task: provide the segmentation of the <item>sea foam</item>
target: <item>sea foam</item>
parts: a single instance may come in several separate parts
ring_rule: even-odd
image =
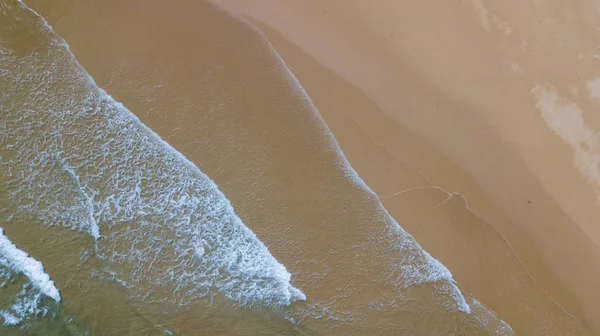
[[[236,215],[230,203],[213,182],[193,164],[148,128],[134,115],[100,88],[76,61],[66,44],[47,25],[40,17],[31,18],[31,11],[25,11],[13,24],[3,25],[2,29],[24,30],[39,43],[27,50],[10,49],[10,42],[0,46],[0,86],[7,89],[0,92],[0,108],[3,112],[0,128],[0,151],[7,154],[0,159],[0,167],[10,178],[7,187],[11,205],[7,211],[19,222],[34,222],[76,230],[91,237],[95,255],[107,265],[94,274],[114,281],[128,289],[131,297],[142,302],[184,305],[200,298],[214,298],[217,294],[239,305],[288,305],[293,301],[305,299],[304,293],[290,284],[291,274],[270,253],[268,249]]]
[[[50,278],[48,274],[45,273],[42,263],[27,255],[27,253],[19,249],[5,236],[2,228],[0,228],[0,264],[10,269],[11,271],[24,274],[40,292],[58,302],[61,300],[59,292]]]
[[[0,227],[0,289],[3,299],[0,303],[0,324],[9,327],[19,325],[30,319],[51,314],[56,311],[57,305],[49,301],[59,302],[61,299],[60,294],[54,283],[45,272],[42,264],[17,247],[4,233]],[[10,299],[4,299],[8,295]]]

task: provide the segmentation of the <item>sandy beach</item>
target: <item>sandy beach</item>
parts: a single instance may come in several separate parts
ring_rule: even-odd
[[[303,317],[299,334],[387,335],[401,330],[407,335],[509,335],[507,325],[518,335],[591,335],[600,333],[600,229],[597,225],[600,182],[596,128],[600,130],[600,118],[594,111],[600,96],[594,66],[600,56],[594,44],[599,9],[589,3],[567,4],[555,1],[489,3],[484,1],[433,2],[395,1],[214,0],[214,4],[198,0],[181,0],[166,6],[159,1],[66,1],[26,0],[27,5],[39,13],[68,44],[76,59],[97,84],[217,183],[241,219],[292,274],[292,282],[307,294],[308,303],[293,306],[293,313]],[[162,326],[190,335],[200,329],[194,319],[202,309],[191,308],[183,312],[163,312],[155,306],[142,316],[160,316]],[[454,281],[425,272],[416,285],[391,281],[398,269],[424,269],[435,264],[394,222],[409,233],[421,247],[451,271]],[[47,247],[36,247],[34,237],[13,227],[4,228],[13,241],[39,257]],[[248,333],[242,325],[228,326],[229,316],[211,316],[217,329]],[[106,321],[117,319],[131,308],[124,303]],[[294,334],[284,322],[268,331]],[[66,301],[77,297],[75,290],[63,292]],[[60,275],[54,278],[59,288],[68,280]],[[411,304],[398,308],[397,295]],[[42,259],[48,269],[63,267]],[[105,297],[104,308],[114,304]],[[472,310],[465,312],[463,300]]]
[[[593,65],[597,62],[595,42],[597,9],[591,2],[573,5],[555,1],[491,3],[472,1],[447,3],[383,1],[373,4],[360,1],[344,2],[258,1],[253,3],[223,0],[218,3],[254,21],[270,39],[299,79],[330,126],[355,169],[384,200],[386,207],[401,223],[402,209],[396,200],[388,196],[414,186],[407,183],[399,187],[406,169],[415,176],[410,182],[425,177],[434,188],[427,197],[444,201],[449,193],[460,193],[461,197],[454,197],[458,207],[463,207],[459,198],[465,198],[478,221],[494,234],[497,244],[507,248],[501,241],[502,235],[544,293],[590,327],[598,320],[598,291],[592,279],[597,279],[599,262],[598,200],[595,158],[598,154],[594,138],[597,126]],[[429,250],[439,249],[437,256],[448,265],[459,280],[464,272],[459,265],[465,260],[455,255],[456,268],[446,260],[447,249],[441,247],[445,237],[432,230],[427,234],[423,228],[410,230],[411,220],[404,222],[409,232]],[[338,82],[326,84],[318,77],[322,70],[302,68],[298,49],[355,87],[346,89]],[[334,127],[327,115],[343,113],[347,123],[359,128],[344,137],[342,127]],[[359,140],[362,132],[363,143],[374,143],[383,157],[374,163],[376,148],[352,155],[352,149]],[[473,248],[472,253],[480,249],[455,242],[454,250]],[[589,133],[592,140],[578,140],[576,133]],[[356,104],[360,92],[370,104]],[[427,145],[429,150],[420,149],[415,136]],[[428,190],[419,190],[413,197],[422,197]],[[290,43],[298,48],[287,53]],[[552,126],[553,120],[566,126]]]
[[[300,50],[267,26],[254,22],[269,38],[304,86],[355,169],[377,193],[388,210],[425,248],[449,267],[458,281],[501,316],[509,321],[515,330],[532,333],[531,327],[545,324],[547,314],[561,316],[564,310],[555,303],[558,298],[548,295],[532,275],[532,269],[544,279],[543,283],[552,285],[563,300],[559,305],[569,305],[568,314],[585,314],[580,302],[565,285],[555,278],[543,261],[536,259],[540,253],[537,246],[525,243],[532,239],[518,226],[515,231],[519,242],[523,242],[523,252],[533,264],[532,268],[525,266],[521,258],[498,230],[496,223],[511,223],[511,219],[499,210],[476,182],[453,162],[421,138],[394,123],[359,89],[312,60]],[[473,202],[465,198],[467,194],[479,201]]]

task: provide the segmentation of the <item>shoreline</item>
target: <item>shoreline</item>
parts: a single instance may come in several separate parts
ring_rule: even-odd
[[[532,330],[545,324],[576,328],[569,317],[561,314],[528,278],[528,271],[545,281],[541,286],[585,323],[586,307],[578,294],[571,294],[573,283],[550,277],[565,263],[547,264],[547,246],[539,245],[540,240],[553,242],[542,235],[534,239],[527,235],[532,230],[513,218],[554,219],[554,224],[575,241],[585,242],[572,228],[577,227],[547,193],[515,150],[503,144],[504,139],[484,136],[480,128],[490,122],[461,109],[472,105],[442,91],[419,76],[418,69],[408,67],[402,70],[406,77],[390,96],[390,101],[405,99],[398,107],[413,109],[406,126],[398,121],[399,116],[381,108],[365,91],[338,77],[337,73],[321,66],[300,48],[294,49],[262,27],[270,43],[244,30],[246,22],[224,27],[218,34],[199,32],[194,11],[208,10],[203,3],[181,2],[179,6],[162,7],[156,2],[141,10],[123,5],[74,4],[67,13],[61,12],[47,19],[68,42],[77,58],[95,80],[173,146],[186,156],[215,181],[231,201],[240,217],[289,269],[302,269],[325,255],[328,262],[315,266],[327,282],[315,281],[304,273],[305,286],[328,299],[340,279],[352,278],[357,283],[355,296],[366,299],[379,289],[363,289],[358,284],[368,284],[370,268],[377,270],[385,256],[377,255],[377,261],[364,264],[359,276],[341,267],[329,267],[346,261],[343,256],[321,251],[319,246],[324,244],[334,252],[365,244],[371,232],[363,231],[361,217],[371,221],[378,213],[373,207],[375,200],[347,183],[334,168],[339,162],[320,151],[332,148],[328,138],[322,136],[325,128],[331,129],[348,160],[402,227],[415,237],[423,247],[452,271],[458,283],[517,330]],[[315,126],[307,112],[306,99],[294,93],[293,81],[273,77],[273,57],[265,57],[254,51],[261,48],[268,49],[272,43],[320,111],[328,126]],[[507,185],[505,176],[494,183],[492,190],[481,188],[482,175],[494,177],[489,171],[475,176],[472,169],[488,169],[494,156],[477,156],[485,150],[499,150],[508,163],[504,174],[519,178]],[[487,223],[473,216],[461,201],[438,189],[438,185],[451,192],[461,193],[483,217],[505,224],[502,233],[511,243],[510,247]],[[461,152],[447,153],[448,146],[462,143],[476,138],[483,143],[469,144],[481,151],[471,155]],[[101,14],[117,23],[114,28],[84,18]],[[425,128],[437,130],[425,137],[414,124],[424,120],[430,122]],[[149,31],[140,30],[127,14],[142,12],[137,18]],[[514,190],[531,188],[527,195],[513,195],[502,189],[508,186]],[[516,201],[525,203],[516,215],[505,211]],[[219,41],[237,41],[235,52],[227,53],[227,44]],[[454,115],[445,120],[436,120],[439,109]],[[207,15],[207,26],[222,27],[218,20]],[[128,41],[123,32],[138,33],[141,38]],[[512,253],[512,246],[529,269],[524,269]],[[163,17],[173,22],[168,30],[159,23]],[[204,49],[203,44],[222,46],[217,52]],[[329,104],[332,110],[353,111],[349,115],[327,112]],[[537,315],[521,316],[522,312],[533,307]],[[457,130],[478,130],[473,134],[453,134]],[[500,287],[489,288],[489,283],[502,279]],[[443,127],[446,123],[458,124],[450,132]],[[568,252],[590,258],[584,250]],[[466,169],[461,164],[487,163]],[[502,288],[510,290],[508,297],[499,295]],[[364,64],[374,66],[378,64],[367,57]],[[257,79],[255,83],[247,83],[244,75]],[[446,147],[434,142],[450,139]],[[318,202],[319,198],[332,203],[326,206]],[[211,110],[197,113],[204,106],[210,106]],[[344,232],[342,223],[355,231]],[[384,198],[403,190],[410,190],[392,197]],[[539,213],[547,205],[552,211]],[[521,306],[511,307],[516,298]],[[431,112],[421,118],[419,111]],[[510,288],[511,281],[516,281],[517,287]],[[269,89],[273,83],[279,84],[276,89]]]
[[[324,79],[327,84],[321,85],[315,82],[315,76],[323,81],[324,72],[331,72],[334,76],[338,76],[317,61],[307,55],[291,42],[283,37],[272,28],[252,18],[246,17],[249,21],[264,33],[284,59],[289,67],[299,80],[326,121],[352,165],[366,182],[380,197],[383,204],[405,229],[418,240],[422,246],[451,270],[459,282],[469,290],[469,286],[465,286],[465,281],[459,274],[468,272],[453,269],[452,261],[439,257],[449,252],[442,249],[436,251],[435,237],[430,233],[419,233],[407,223],[411,221],[402,221],[398,211],[394,211],[393,200],[390,200],[390,190],[389,185],[396,185],[388,172],[385,178],[379,179],[375,175],[383,173],[375,168],[361,166],[361,161],[368,161],[364,152],[353,154],[353,147],[361,147],[347,135],[340,136],[341,129],[332,126],[332,119],[339,118],[332,115],[336,113],[347,114],[338,108],[327,107],[327,105],[332,106],[343,101],[338,97],[333,98],[334,102],[326,102],[324,98],[319,99],[318,90],[324,90],[324,85],[330,85],[337,88],[344,85],[354,86],[350,83],[342,84],[346,81],[340,78],[336,83]],[[467,182],[470,178],[460,167],[454,166],[455,175],[444,173],[445,177],[440,178],[440,172],[434,172],[435,177],[430,179],[438,183],[426,186],[416,186],[415,189],[424,188],[438,189],[445,188],[449,190],[465,189],[465,185],[469,196],[466,201],[473,197],[487,199],[488,205],[483,202],[473,202],[477,204],[469,206],[465,201],[465,206],[469,212],[478,217],[494,231],[488,234],[501,236],[492,240],[507,244],[503,248],[509,251],[517,265],[512,267],[522,266],[525,276],[529,277],[539,292],[537,300],[542,301],[541,295],[552,304],[556,304],[559,310],[563,311],[566,315],[575,317],[581,322],[585,322],[585,310],[581,305],[579,299],[572,291],[560,278],[555,276],[553,272],[540,255],[540,252],[526,232],[520,231],[518,227],[497,227],[494,223],[499,221],[510,222],[490,200],[478,186],[476,181]],[[410,179],[417,179],[420,174],[422,182],[430,182],[429,174],[420,171],[437,164],[446,167],[454,165],[452,161],[436,150],[426,141],[421,140],[420,148],[429,147],[417,154],[413,153],[409,160],[398,160],[412,171],[413,175]],[[358,122],[351,116],[345,116],[358,124],[358,128],[367,134],[367,142],[371,141],[377,146],[382,147],[393,157],[392,151],[387,146],[386,141],[394,142],[393,136],[388,136],[385,130],[381,141],[373,139],[378,137],[368,133],[363,125]],[[351,104],[360,105],[354,97],[361,94],[369,100],[371,99],[356,86],[353,93],[349,93],[343,98],[353,102],[350,104],[344,106],[352,110]],[[517,242],[520,248],[518,253],[500,229],[510,229],[513,237],[518,236]],[[510,309],[496,309],[499,303],[482,302],[498,313],[505,310],[510,312]],[[428,158],[415,159],[415,157],[425,152],[429,153],[433,151],[438,154],[429,155],[438,158]],[[301,58],[311,58],[316,65],[305,65],[302,69],[302,63],[312,63]],[[453,178],[460,180],[458,187],[448,180]],[[473,293],[476,298],[480,298],[483,291],[480,287],[479,291]],[[370,109],[377,109],[385,115],[373,101]],[[410,141],[415,141],[415,135],[405,135],[399,137],[410,137]],[[320,68],[312,73],[308,73],[311,66]],[[395,153],[411,153],[404,148],[404,152],[396,149]],[[499,305],[509,306],[510,301],[506,300]],[[403,130],[398,133],[410,133],[410,131]],[[446,190],[442,189],[445,195],[450,193]],[[343,91],[344,89],[331,89],[335,91]],[[539,277],[543,278],[543,282],[537,281]],[[511,320],[505,319],[512,327]],[[368,116],[362,118],[374,117],[372,113]],[[379,132],[383,128],[379,122],[379,128]],[[423,166],[423,161],[431,163]],[[461,194],[462,190],[449,194],[456,193]],[[525,260],[522,260],[521,255],[525,255]],[[502,319],[506,315],[499,314]],[[460,182],[467,183],[460,186]],[[391,124],[397,125],[391,120]],[[453,252],[459,254],[458,250]],[[381,166],[386,166],[384,162]]]

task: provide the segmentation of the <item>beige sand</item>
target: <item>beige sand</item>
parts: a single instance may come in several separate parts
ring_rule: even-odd
[[[567,310],[589,325],[600,320],[598,280],[599,275],[598,176],[596,133],[599,115],[594,113],[597,85],[594,66],[598,59],[596,42],[598,10],[592,2],[567,3],[558,1],[508,2],[461,1],[456,2],[410,1],[251,1],[221,0],[220,4],[255,21],[271,39],[324,115],[343,112],[350,117],[345,131],[330,125],[354,167],[380,195],[390,195],[414,186],[404,180],[407,168],[416,177],[420,171],[434,185],[465,196],[473,210],[497,229],[508,241],[542,289]],[[445,240],[435,230],[411,229],[409,220],[404,225],[428,249],[449,266],[457,278],[473,276],[464,266],[464,257],[451,261],[446,259],[448,251],[439,245]],[[308,73],[281,38],[275,39],[274,29],[325,66],[357,86],[359,90],[321,79],[322,69]],[[445,156],[453,162],[435,160],[417,142],[403,134],[407,131],[418,136],[440,151],[434,158]],[[393,197],[385,202],[387,209],[401,221],[403,210]],[[374,149],[358,149],[371,141],[388,151],[376,162]],[[374,102],[370,105],[358,105],[354,101],[361,89]],[[429,189],[430,196],[445,200],[447,193]],[[512,307],[501,308],[489,303],[497,311],[511,311]],[[417,197],[428,190],[421,190],[404,198]],[[488,284],[495,276],[469,289]]]
[[[473,62],[464,60],[460,46],[439,52],[428,51],[426,41],[440,41],[435,32],[420,29],[429,19],[442,23],[451,18],[467,26],[471,5],[448,19],[442,9],[432,18],[422,5],[411,5],[402,12],[391,10],[373,13],[371,9],[327,3],[333,8],[320,10],[317,3],[286,2],[286,8],[280,8],[273,2],[243,2],[232,8],[255,19],[306,88],[356,170],[379,195],[388,209],[423,245],[450,268],[459,282],[522,334],[557,335],[576,328],[569,316],[542,293],[544,292],[585,323],[593,322],[597,252],[588,235],[580,233],[580,224],[549,189],[550,183],[524,159],[521,139],[510,133],[501,113],[495,121],[487,109],[493,110],[484,94],[467,95],[473,85],[484,92],[493,83],[510,84],[510,78],[498,79],[496,71],[480,78],[465,70],[462,87],[457,74],[447,74],[445,81],[435,75],[460,69],[451,59],[469,69]],[[333,244],[330,250],[351,248],[333,243],[338,235],[357,245],[365,230],[343,232],[344,226],[355,227],[369,223],[375,202],[349,186],[341,186],[332,159],[320,158],[315,148],[326,148],[306,111],[301,97],[288,93],[295,88],[285,80],[280,91],[269,89],[274,82],[264,70],[278,63],[272,59],[260,59],[253,52],[266,44],[253,33],[239,35],[240,27],[229,27],[213,37],[196,29],[219,26],[219,16],[201,26],[193,21],[195,11],[206,7],[157,7],[141,10],[134,21],[132,6],[59,4],[53,2],[54,10],[44,10],[44,1],[31,3],[68,42],[76,56],[93,78],[196,164],[220,185],[242,218],[290,269],[303,269],[295,251],[302,251],[305,260],[321,260],[324,244]],[[222,68],[211,69],[212,57],[225,57],[226,52],[205,52],[204,47],[222,42],[224,51],[234,44],[249,55],[235,55],[227,62],[230,73],[252,69],[253,77],[260,79],[251,86],[232,76],[225,92],[213,86]],[[307,286],[321,296],[350,278],[356,285],[371,280],[351,269],[326,269],[334,275],[323,281],[306,278]],[[378,24],[383,24],[389,13],[396,15],[388,23],[403,22],[393,30],[404,35],[396,50],[380,39]],[[484,43],[475,20],[468,39],[449,28],[453,22],[446,22],[444,43],[451,44],[450,36],[473,48]],[[553,136],[536,118],[531,88],[525,93],[532,120],[522,131],[539,126],[550,140]],[[194,114],[189,102],[207,103],[194,97],[212,97],[216,114]],[[279,222],[301,217],[305,226],[286,232],[272,232]],[[466,210],[459,197],[448,198],[448,192],[434,186],[463,194],[482,219]],[[527,271],[519,262],[489,221],[505,236],[527,266]],[[305,52],[359,87],[352,86],[302,53]],[[323,265],[343,264],[345,259],[331,254]],[[281,113],[248,114],[243,111],[259,111],[265,105]],[[345,20],[326,19],[331,11],[340,9]],[[273,27],[303,50],[298,49],[260,22]],[[551,158],[572,158],[567,147]],[[310,232],[332,224],[326,235]],[[287,236],[299,237],[300,242],[284,245]],[[351,211],[342,218],[333,215],[350,206]],[[561,251],[562,240],[568,240],[573,249]],[[390,323],[391,319],[368,321],[372,325]],[[531,272],[543,290],[539,289],[526,273]],[[365,299],[378,289],[359,292]],[[246,165],[238,160],[243,156],[253,157]],[[369,22],[373,33],[358,25]],[[487,55],[481,62],[492,62],[495,58]],[[553,148],[561,148],[560,140],[554,140]],[[320,204],[319,199],[335,201],[329,204]],[[498,19],[490,19],[496,28]]]
[[[560,310],[546,294],[535,283],[511,248],[490,222],[478,216],[464,201],[460,194],[453,194],[450,201],[448,191],[438,187],[426,176],[437,176],[437,185],[443,185],[450,190],[460,190],[478,196],[480,205],[495,222],[509,222],[508,218],[492,206],[490,200],[470,177],[433,147],[418,137],[395,124],[361,91],[338,77],[308,57],[270,28],[255,22],[277,48],[306,89],[333,132],[353,166],[365,180],[380,196],[387,209],[427,250],[449,267],[458,281],[489,307],[493,309],[515,329],[523,334],[534,334],[533,327],[543,325],[547,315],[561,316]],[[553,278],[546,278],[564,297],[564,301],[572,305],[571,314],[584,312],[579,302],[560,282],[551,282]],[[543,264],[533,264],[538,272],[549,272]],[[526,253],[539,253],[535,246],[529,246]],[[527,233],[520,233],[522,239]]]

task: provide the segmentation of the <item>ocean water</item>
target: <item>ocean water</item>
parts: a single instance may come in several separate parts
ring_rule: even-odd
[[[295,267],[294,276],[238,217],[228,199],[208,176],[141,122],[134,114],[96,85],[62,40],[43,19],[18,0],[0,3],[0,152],[1,196],[0,277],[4,283],[0,319],[7,331],[42,333],[55,327],[58,333],[85,334],[203,334],[294,335],[298,334],[511,335],[511,328],[460,289],[447,269],[423,250],[379,205],[368,204],[382,218],[358,244],[349,244],[329,253],[331,262],[345,272],[360,274],[361,279],[333,276],[340,270],[329,270],[330,264]],[[339,177],[354,182],[354,189],[373,196],[369,189],[347,164],[340,166]],[[335,142],[330,144],[333,154],[344,159]],[[306,256],[320,253],[307,245]],[[327,246],[338,246],[345,241],[341,239]],[[310,258],[299,262],[319,264]],[[351,259],[361,263],[348,264]]]
[[[1,164],[7,190],[8,206],[3,210],[5,222],[28,222],[73,230],[89,237],[89,252],[81,258],[97,258],[105,265],[89,275],[113,281],[127,289],[131,299],[144,303],[186,305],[197,299],[215,300],[217,294],[233,304],[244,306],[262,305],[273,306],[289,305],[293,301],[306,299],[304,294],[290,284],[290,273],[271,256],[267,248],[237,217],[228,201],[213,182],[192,164],[147,128],[129,111],[96,86],[91,78],[78,66],[68,48],[41,19],[24,20],[4,8],[2,37],[18,37],[34,27],[36,41],[26,50],[18,50],[8,43],[0,45],[2,91],[0,101],[2,120],[0,126],[2,159]],[[28,270],[28,265],[38,265],[21,258],[3,265],[16,272],[23,270],[41,293],[60,302],[58,291],[39,286],[44,280],[35,278],[39,270]],[[10,254],[8,237],[3,236],[7,248],[1,252]],[[13,319],[5,318],[5,324],[14,323]],[[21,10],[26,11],[23,4],[17,3]]]
[[[15,294],[12,301],[5,302],[5,307],[0,311],[0,315],[3,319],[4,326],[14,326],[23,323],[23,321],[32,316],[46,316],[52,313],[53,305],[42,302],[46,297],[55,301],[54,307],[60,300],[60,294],[54,283],[44,271],[43,266],[40,262],[28,256],[26,252],[18,249],[3,233],[2,229],[0,229],[0,266],[0,281],[2,281],[2,287],[8,287],[8,283],[14,281],[15,275],[20,275],[26,278],[26,282],[21,282],[18,294]]]

